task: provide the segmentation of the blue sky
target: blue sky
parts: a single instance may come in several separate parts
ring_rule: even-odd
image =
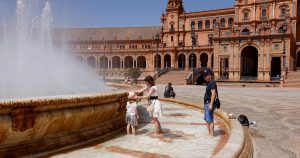
[[[160,25],[160,19],[162,11],[166,8],[167,2],[169,0],[50,0],[53,10],[54,21],[53,25],[56,27],[117,27],[140,26],[153,26]],[[235,0],[184,0],[184,7],[187,12],[194,11],[208,10],[213,9],[233,7]],[[4,6],[5,10],[10,15],[14,14],[16,6],[16,0],[1,0],[0,5]],[[44,0],[36,0],[39,1],[46,1]]]

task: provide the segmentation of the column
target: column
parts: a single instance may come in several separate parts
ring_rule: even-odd
[[[231,50],[229,59],[228,63],[229,61],[229,80],[234,80],[234,72],[235,74],[234,69],[234,65],[235,67],[234,62],[234,44],[230,44],[231,48]]]
[[[189,58],[188,54],[185,54],[185,71],[188,71],[189,69]]]
[[[209,68],[212,68],[211,57],[212,54],[211,53],[207,53],[208,57],[208,63],[207,64]]]
[[[135,68],[135,61],[134,58],[132,62],[134,62],[132,64],[133,66],[131,67]]]
[[[120,66],[122,66],[120,67],[124,69],[125,68],[124,61],[124,60],[119,61],[121,62]]]
[[[176,67],[177,64],[175,63],[179,63],[176,61],[179,59],[176,60],[175,52],[174,52],[172,53],[171,54],[171,67]]]
[[[164,61],[165,63],[164,59],[164,55],[161,55],[161,67],[162,69],[166,67],[164,67],[165,65]]]
[[[197,65],[196,66],[197,68],[201,68],[200,54],[197,53],[196,56],[196,61]]]

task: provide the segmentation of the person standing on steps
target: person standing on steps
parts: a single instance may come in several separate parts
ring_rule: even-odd
[[[214,112],[216,108],[214,105],[215,100],[217,96],[217,85],[215,81],[214,80],[213,71],[207,68],[204,71],[203,75],[205,80],[207,81],[207,85],[206,90],[204,97],[204,120],[206,121],[207,125],[208,133],[209,137],[214,137]]]
[[[162,117],[162,107],[160,102],[158,99],[158,89],[155,85],[155,82],[152,76],[147,76],[144,81],[145,81],[146,87],[140,91],[140,93],[144,92],[148,92],[146,96],[137,96],[137,99],[148,99],[149,104],[147,108],[147,112],[148,111],[150,116],[152,119],[152,123],[154,123],[156,131],[156,134],[162,134],[162,130],[161,125],[159,119],[159,117]]]

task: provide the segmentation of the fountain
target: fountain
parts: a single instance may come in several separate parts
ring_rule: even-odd
[[[13,26],[8,26],[8,17],[4,17],[3,9],[0,7],[0,92],[0,157],[20,157],[24,156],[37,157],[45,157],[55,153],[81,146],[101,140],[106,140],[119,133],[124,130],[125,125],[126,103],[128,94],[125,92],[117,92],[111,93],[110,90],[92,70],[83,66],[71,55],[66,47],[58,47],[52,40],[51,24],[53,19],[51,15],[51,5],[49,0],[45,1],[43,9],[39,10],[41,4],[41,0],[17,0],[16,18]],[[226,113],[220,111],[216,114],[225,121],[231,133],[228,142],[216,157],[245,157],[252,154],[251,141],[246,139],[247,135],[243,131],[243,129],[237,121],[228,119]],[[161,99],[163,101],[199,109],[198,105],[173,100]]]
[[[5,17],[5,12],[1,13],[0,22],[0,115],[0,157],[17,157],[39,153],[45,153],[42,155],[47,155],[48,151],[53,151],[82,144],[94,139],[99,139],[114,133],[124,126],[125,105],[127,93],[108,93],[110,89],[92,69],[82,66],[63,44],[56,45],[52,40],[52,30],[51,26],[53,19],[51,15],[51,5],[49,1],[31,0],[17,0],[16,15],[15,19],[10,16]],[[39,9],[42,3],[45,7]],[[12,24],[8,25],[12,20]]]
[[[52,28],[51,27],[53,19],[51,15],[51,5],[49,1],[45,1],[45,7],[39,11],[41,1],[29,0],[17,0],[16,19],[12,26],[8,27],[6,24],[8,23],[8,17],[1,15],[0,32],[0,83],[1,87],[0,94],[0,99],[6,99],[26,97],[48,96],[70,94],[79,94],[109,91],[109,88],[101,81],[101,77],[97,76],[95,71],[83,66],[82,63],[79,63],[63,44],[59,44],[60,48],[56,45],[54,45],[51,38],[52,32]]]

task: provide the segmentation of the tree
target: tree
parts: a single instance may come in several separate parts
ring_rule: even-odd
[[[141,72],[139,68],[132,68],[128,70],[127,75],[128,77],[132,78],[135,83],[136,83],[138,78],[140,77],[142,72]]]

